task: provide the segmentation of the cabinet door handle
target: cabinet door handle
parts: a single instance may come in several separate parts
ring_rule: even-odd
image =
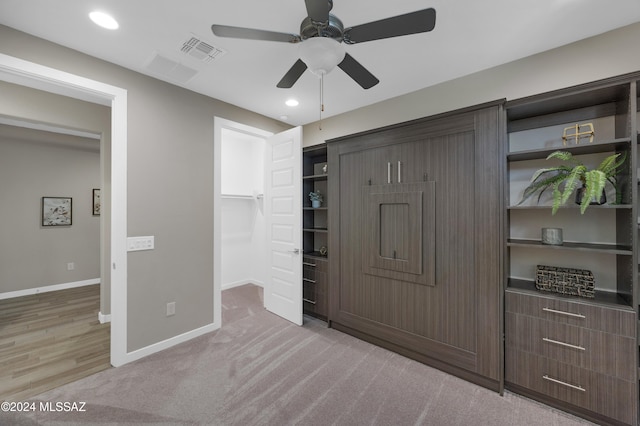
[[[316,281],[311,279],[305,278],[303,278],[303,281],[315,284],[316,282]]]
[[[390,184],[391,182],[391,162],[388,162],[387,168],[387,172],[388,176],[387,183]]]
[[[311,304],[314,305],[316,304],[316,302],[305,298],[303,298],[303,302],[306,302]]]
[[[302,264],[305,266],[316,267],[316,264],[315,263],[303,262]]]
[[[546,342],[563,346],[579,350],[585,351],[586,350],[583,346],[578,346],[563,342],[551,339],[544,337],[542,340]]]
[[[401,174],[401,165],[402,165],[401,161],[398,161],[398,183],[401,183],[402,179]]]
[[[564,315],[573,317],[578,318],[584,319],[587,317],[581,314],[578,314],[562,311],[552,309],[544,307],[542,310],[547,312]]]
[[[571,384],[552,378],[547,375],[544,375],[543,378],[544,379],[570,388],[584,392],[586,391],[586,389],[580,386]]]

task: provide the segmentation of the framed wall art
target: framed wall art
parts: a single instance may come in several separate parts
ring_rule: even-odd
[[[68,226],[72,225],[72,197],[42,197],[42,226]]]
[[[92,212],[93,216],[99,216],[101,211],[101,198],[100,200],[101,193],[101,189],[97,189],[93,188],[93,193]]]

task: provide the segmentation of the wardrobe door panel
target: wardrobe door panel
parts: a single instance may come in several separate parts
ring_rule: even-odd
[[[497,135],[500,106],[483,111],[476,111],[390,128],[329,142],[329,163],[336,174],[330,176],[329,185],[337,197],[330,213],[331,238],[330,251],[339,259],[330,265],[330,321],[336,326],[407,351],[422,360],[431,358],[438,366],[450,365],[458,375],[462,369],[492,381],[480,383],[498,389],[501,378],[500,324],[501,254],[501,201],[499,139]],[[479,215],[494,218],[491,223],[478,223]]]

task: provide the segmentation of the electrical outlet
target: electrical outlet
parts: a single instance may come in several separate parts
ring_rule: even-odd
[[[175,302],[168,302],[166,306],[166,316],[171,316],[175,315]]]
[[[75,269],[75,265],[74,262],[71,262],[67,263],[67,270],[70,271],[74,270]]]

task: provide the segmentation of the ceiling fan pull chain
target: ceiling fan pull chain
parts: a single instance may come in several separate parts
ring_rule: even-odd
[[[319,126],[319,130],[322,130],[322,114],[324,110],[324,73],[322,73],[320,77],[320,113]]]

